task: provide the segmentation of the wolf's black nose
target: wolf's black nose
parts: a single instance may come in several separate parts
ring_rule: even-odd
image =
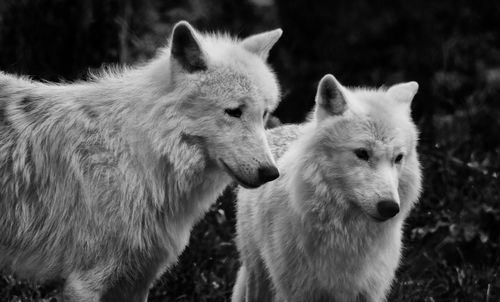
[[[273,165],[274,166],[265,166],[259,167],[258,172],[259,181],[263,184],[264,183],[274,180],[279,177],[279,172],[277,168]]]
[[[398,214],[400,209],[398,203],[393,200],[383,200],[377,203],[377,210],[382,219],[388,219],[393,217],[397,214]]]

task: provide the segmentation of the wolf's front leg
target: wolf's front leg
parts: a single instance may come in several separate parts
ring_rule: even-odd
[[[245,302],[246,300],[246,295],[247,275],[246,268],[243,264],[238,271],[237,276],[235,283],[233,287],[232,299],[230,300],[233,302]]]
[[[247,291],[247,302],[268,301],[275,301],[275,297],[271,279],[263,261],[260,258],[252,267],[248,274]]]
[[[104,282],[95,271],[87,271],[85,272],[74,272],[70,274],[65,283],[62,295],[62,301],[67,302],[96,302],[100,301]]]
[[[150,265],[145,265],[138,267],[124,267],[118,268],[111,266],[107,266],[90,270],[83,272],[74,272],[67,278],[62,297],[64,302],[146,302],[149,290],[158,275],[161,266],[155,261],[150,261],[144,260]]]
[[[98,302],[146,302],[148,297],[148,293],[154,282],[158,273],[158,268],[152,268],[151,270],[145,271],[137,271],[131,274],[122,275],[113,281],[104,291],[100,301]]]
[[[106,291],[99,302],[146,302],[148,297],[149,290],[153,283],[153,281],[147,282],[142,281],[144,280],[125,281],[121,280]]]
[[[121,277],[117,280],[100,276],[94,272],[72,274],[67,280],[63,292],[62,301],[67,302],[146,302],[149,289],[154,280],[141,280],[134,278]]]
[[[274,293],[272,289],[271,281],[265,268],[263,263],[259,263],[250,266],[244,265],[239,269],[237,280],[235,284],[232,298],[232,302],[253,302],[266,301],[270,302],[275,301],[274,297]]]

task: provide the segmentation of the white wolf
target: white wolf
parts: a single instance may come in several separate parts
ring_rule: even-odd
[[[69,301],[145,301],[150,286],[161,273],[174,262],[187,244],[191,228],[233,179],[247,187],[256,187],[279,176],[267,143],[264,130],[264,117],[278,105],[279,89],[275,76],[265,61],[271,48],[283,32],[279,29],[255,35],[240,41],[227,35],[199,33],[186,22],[179,22],[174,28],[169,45],[159,56],[143,66],[112,72],[88,82],[61,85],[42,83],[0,73],[0,267],[19,275],[38,279],[67,278],[62,297]]]
[[[286,126],[271,130],[268,139],[275,158],[283,155],[279,160],[280,178],[255,190],[240,190],[238,197],[237,238],[242,264],[233,293],[233,301],[384,301],[400,259],[402,224],[420,195],[421,175],[417,152],[417,130],[410,116],[410,104],[418,88],[416,81],[395,85],[386,90],[348,89],[340,85],[332,75],[326,75],[319,84],[312,121],[300,126]]]

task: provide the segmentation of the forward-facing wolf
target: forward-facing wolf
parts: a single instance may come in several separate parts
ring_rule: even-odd
[[[421,175],[417,152],[417,130],[410,116],[410,104],[419,86],[414,82],[399,84],[386,89],[349,89],[340,85],[333,76],[327,75],[320,81],[316,97],[316,106],[311,120],[303,125],[284,126],[270,131],[268,138],[272,150],[278,161],[281,176],[276,180],[252,191],[241,189],[238,196],[237,241],[242,263],[234,289],[233,301],[340,301],[344,302],[365,301],[384,301],[400,259],[402,225],[419,196],[421,188]]]
[[[0,73],[0,267],[19,275],[38,279],[67,278],[62,296],[69,301],[145,301],[151,284],[178,256],[187,244],[191,228],[233,179],[246,187],[256,187],[279,176],[265,137],[264,122],[265,116],[277,106],[279,90],[275,76],[265,61],[270,50],[283,32],[279,29],[255,35],[240,41],[227,35],[199,33],[186,22],[179,22],[174,28],[169,44],[157,58],[142,66],[108,73],[91,81],[72,84],[47,84]]]

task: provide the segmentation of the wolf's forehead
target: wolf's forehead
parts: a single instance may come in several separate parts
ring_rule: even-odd
[[[337,130],[332,132],[348,141],[363,141],[368,142],[372,141],[387,142],[397,141],[412,131],[408,122],[399,120],[390,115],[381,115],[373,116],[369,114],[353,114],[344,118],[346,119],[339,120],[333,128]]]
[[[404,144],[408,138],[413,136],[410,122],[404,119],[393,116],[393,115],[388,114],[386,115],[369,116],[361,122],[366,135],[370,137],[370,140],[378,142],[383,144],[396,145]]]
[[[220,98],[237,100],[244,99],[264,102],[266,107],[274,107],[277,101],[279,92],[275,78],[268,78],[266,82],[262,80],[269,76],[263,73],[260,77],[251,72],[244,73],[229,67],[219,67],[209,72],[203,82],[204,86],[209,87],[206,92],[214,97]]]

